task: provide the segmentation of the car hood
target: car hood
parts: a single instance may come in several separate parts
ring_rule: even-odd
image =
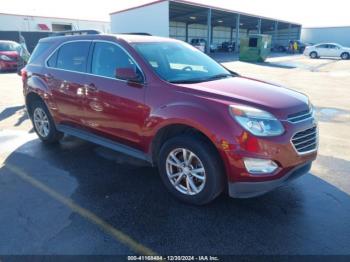
[[[220,100],[226,103],[243,104],[257,107],[270,112],[280,119],[286,119],[288,115],[298,113],[309,109],[308,98],[307,96],[301,93],[273,84],[245,77],[233,77],[215,81],[211,81],[193,84],[181,84],[181,86],[191,90],[195,95],[202,96],[208,99]]]
[[[17,58],[19,55],[17,51],[0,51],[0,55],[5,55],[13,58]]]

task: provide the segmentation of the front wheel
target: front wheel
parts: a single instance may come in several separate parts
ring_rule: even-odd
[[[318,54],[315,52],[311,52],[310,55],[311,58],[314,59],[318,58]]]
[[[40,139],[44,142],[49,144],[50,143],[54,143],[58,141],[63,137],[63,133],[60,132],[56,130],[55,124],[44,102],[40,100],[35,100],[29,105],[31,110],[30,114],[34,129]]]
[[[221,161],[218,154],[213,146],[206,141],[199,138],[185,135],[173,138],[165,143],[162,147],[160,151],[158,166],[161,178],[164,184],[171,194],[181,201],[192,204],[199,205],[207,204],[217,197],[224,190],[224,173]]]
[[[349,53],[342,53],[341,55],[341,59],[346,60],[348,60],[350,56]]]

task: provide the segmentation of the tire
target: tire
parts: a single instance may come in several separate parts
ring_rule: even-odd
[[[31,113],[30,111],[30,115],[33,125],[34,129],[38,136],[44,143],[49,144],[55,143],[59,141],[63,136],[64,134],[61,132],[57,131],[55,124],[51,115],[45,104],[42,100],[34,100],[29,106]],[[44,127],[40,128],[40,126],[41,125]]]
[[[350,58],[350,54],[346,52],[345,52],[341,54],[341,59],[344,60],[348,60]]]
[[[311,52],[310,54],[310,58],[314,59],[318,58],[318,56],[317,52]]]
[[[223,166],[220,158],[215,148],[202,138],[187,135],[180,135],[165,142],[160,151],[158,165],[160,176],[165,186],[171,194],[181,201],[191,204],[198,205],[203,205],[208,203],[215,199],[223,190],[225,186],[225,176]],[[171,153],[176,156],[179,161],[178,163],[183,162],[183,150],[186,150],[188,157],[192,152],[191,162],[186,166],[179,168],[166,160],[171,160],[172,163],[175,163],[174,158],[171,157]],[[170,179],[169,174],[178,174],[182,172],[183,174]],[[193,183],[197,187],[197,191],[192,187]],[[176,187],[176,180],[181,180]],[[202,168],[204,172],[193,172],[201,170]],[[192,184],[188,182],[189,178],[192,182]]]

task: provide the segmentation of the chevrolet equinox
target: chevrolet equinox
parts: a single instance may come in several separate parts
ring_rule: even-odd
[[[187,43],[173,39],[140,35],[99,35],[87,35],[51,37],[40,40],[27,65],[22,71],[23,84],[26,107],[37,135],[45,143],[58,142],[65,133],[149,162],[158,167],[161,179],[169,192],[177,198],[188,203],[200,205],[210,202],[225,190],[233,198],[249,198],[264,194],[308,172],[317,155],[318,143],[318,132],[313,107],[306,95],[280,86],[242,76],[227,69]]]

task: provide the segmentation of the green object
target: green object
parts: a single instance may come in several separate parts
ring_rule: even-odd
[[[271,49],[271,41],[272,39],[270,35],[256,34],[252,35],[250,35],[242,37],[241,36],[240,43],[240,52],[239,59],[240,61],[251,62],[264,62],[270,53]]]

